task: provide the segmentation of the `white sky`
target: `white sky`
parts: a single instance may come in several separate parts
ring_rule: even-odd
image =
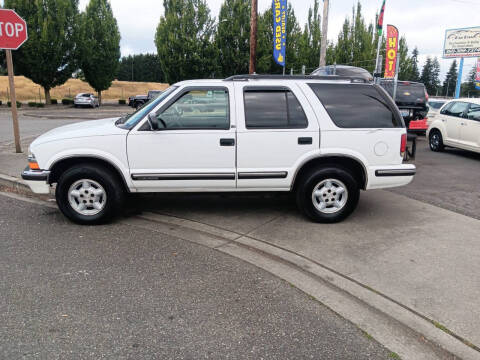
[[[451,61],[441,59],[445,30],[449,28],[480,26],[480,0],[387,0],[385,19],[385,24],[392,24],[397,26],[401,34],[406,37],[410,51],[417,45],[421,55],[420,61],[423,63],[427,55],[439,57],[442,67],[443,74],[447,71]],[[122,39],[121,43],[122,55],[146,52],[156,52],[153,39],[158,22],[163,10],[163,0],[110,0],[115,15],[119,24]],[[346,15],[351,15],[352,9],[357,0],[330,0],[329,35],[329,40],[336,39]],[[302,27],[306,20],[309,6],[313,5],[313,0],[290,0],[294,8],[297,17]],[[360,0],[363,7],[363,14],[367,21],[374,21],[375,15],[379,10],[382,0]],[[213,16],[217,16],[223,0],[207,0]],[[271,6],[271,0],[258,0],[260,12]],[[474,64],[474,59],[466,59],[464,72],[465,76]],[[89,0],[80,0],[80,10],[84,9]],[[321,9],[324,1],[320,0]]]

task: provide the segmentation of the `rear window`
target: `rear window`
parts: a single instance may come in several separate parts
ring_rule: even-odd
[[[387,96],[383,96],[373,85],[353,84],[322,84],[316,83],[309,85],[322,103],[335,125],[341,128],[391,128],[404,127],[403,122],[397,111],[393,110],[393,104],[388,101]]]
[[[244,100],[246,124],[246,128],[306,128],[308,125],[308,121],[301,105],[295,96],[291,91],[283,89],[271,89],[266,90],[262,89],[249,89],[244,91]]]

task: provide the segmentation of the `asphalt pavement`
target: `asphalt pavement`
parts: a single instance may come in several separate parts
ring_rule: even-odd
[[[107,226],[83,227],[72,225],[56,209],[21,201],[0,195],[0,358],[4,359],[155,358],[196,359],[204,358],[219,359],[389,359],[395,356],[355,326],[287,283],[256,267],[222,253],[144,228],[118,223]]]

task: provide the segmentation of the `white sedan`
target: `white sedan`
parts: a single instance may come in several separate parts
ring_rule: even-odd
[[[457,99],[447,102],[440,110],[439,114],[434,117],[427,132],[431,151],[441,151],[447,146],[463,149],[480,153],[480,99],[467,98],[465,99]]]
[[[74,101],[74,105],[75,107],[86,106],[93,107],[91,108],[99,107],[99,102],[97,97],[90,93],[80,93],[75,97]]]

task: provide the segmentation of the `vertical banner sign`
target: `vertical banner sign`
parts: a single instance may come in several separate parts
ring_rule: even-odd
[[[274,58],[277,64],[282,65],[280,66],[285,67],[286,61],[286,47],[287,25],[287,0],[272,0],[273,20],[273,34]]]
[[[385,68],[384,78],[393,79],[395,76],[397,64],[398,42],[399,33],[397,27],[390,25],[388,25],[387,28],[386,51],[386,55]]]
[[[480,90],[480,58],[477,58],[476,67],[475,87],[478,90]]]

